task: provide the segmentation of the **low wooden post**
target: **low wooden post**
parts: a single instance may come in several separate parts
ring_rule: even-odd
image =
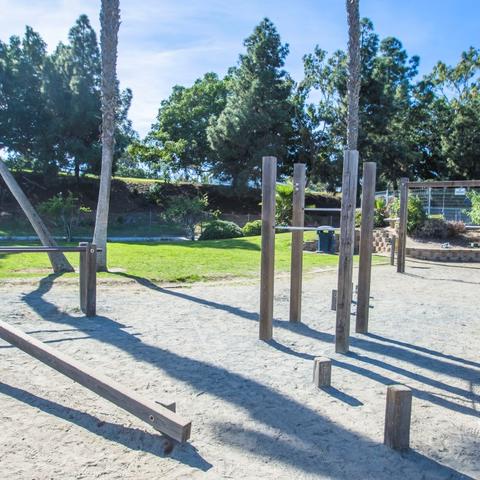
[[[291,253],[291,275],[290,298],[290,314],[289,318],[290,322],[301,322],[302,281],[303,261],[303,230],[296,230],[292,232]],[[304,227],[304,216],[306,169],[306,164],[295,164],[293,181],[294,185],[293,198],[292,226],[300,227]]]
[[[87,367],[62,352],[58,351],[16,328],[0,320],[0,337],[11,344],[88,389],[141,419],[160,432],[177,441],[184,442],[190,437],[191,423],[169,409],[143,398],[139,394],[108,378],[92,368]]]
[[[396,236],[394,235],[392,235],[391,241],[390,260],[390,264],[393,266],[395,263],[395,259],[396,241]]]
[[[408,178],[401,178],[400,183],[400,199],[399,222],[398,242],[397,263],[397,273],[405,273],[405,258],[406,248],[407,230],[408,208]]]
[[[259,339],[268,341],[272,338],[272,334],[274,290],[274,269],[275,247],[275,208],[276,186],[276,178],[277,162],[276,157],[263,157],[262,162],[262,212],[261,265],[260,302]]]
[[[313,383],[319,388],[324,387],[329,387],[331,384],[331,361],[329,358],[321,357],[316,357],[314,360]]]
[[[88,243],[85,254],[85,288],[85,309],[84,313],[88,316],[96,316],[96,286],[97,264],[97,248],[95,244]]]
[[[87,279],[86,270],[86,251],[87,253],[89,242],[80,242],[78,246],[85,250],[79,253],[79,281],[80,289],[79,287],[80,293],[80,308],[83,313],[86,313],[86,277]]]
[[[342,206],[340,224],[340,241],[338,275],[337,301],[336,320],[335,349],[336,353],[347,353],[349,349],[350,319],[351,311],[352,289],[353,259],[355,227],[355,215],[358,169],[358,151],[354,150],[346,150],[344,153],[344,158],[342,184]]]
[[[408,387],[401,385],[392,385],[387,387],[386,411],[384,437],[384,444],[393,449],[403,451],[409,449],[411,416],[412,396],[412,391]]]
[[[376,165],[374,162],[365,162],[363,170],[362,197],[362,209],[359,252],[358,290],[357,297],[356,333],[368,333],[369,309],[369,304],[371,285],[372,252],[373,250],[373,233],[375,205]]]
[[[331,310],[336,311],[337,307],[337,291],[336,289],[332,289],[331,304]]]

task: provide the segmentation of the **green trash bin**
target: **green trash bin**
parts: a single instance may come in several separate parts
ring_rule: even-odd
[[[317,249],[317,253],[324,253],[331,254],[335,253],[334,240],[334,228],[330,227],[331,228],[320,228],[317,230],[318,240]]]

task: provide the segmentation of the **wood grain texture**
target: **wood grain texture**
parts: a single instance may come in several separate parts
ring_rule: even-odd
[[[316,357],[314,360],[313,383],[319,388],[323,387],[327,387],[331,386],[331,367],[332,363],[329,358],[321,357]]]
[[[292,232],[291,255],[291,274],[290,297],[290,311],[289,320],[292,322],[301,322],[302,290],[303,256],[303,230],[296,230]],[[304,224],[305,193],[306,173],[306,164],[294,164],[294,175],[293,182],[294,186],[292,212],[292,226],[303,228]]]
[[[151,401],[146,400],[136,393],[120,384],[84,365],[61,352],[54,349],[4,322],[0,320],[0,337],[4,340],[20,349],[52,368],[144,421],[157,430],[179,442],[184,442],[190,437],[191,423],[168,409]]]
[[[395,450],[405,451],[409,448],[410,438],[411,411],[412,403],[412,392],[408,387],[401,385],[392,385],[387,388],[385,424],[384,435],[384,444]]]
[[[362,195],[362,206],[359,253],[358,288],[357,298],[356,333],[368,333],[369,311],[369,304],[371,285],[371,275],[373,244],[374,211],[375,203],[376,167],[375,162],[365,162],[363,170]]]
[[[87,245],[87,248],[85,254],[85,314],[88,316],[96,316],[96,298],[97,278],[96,280],[97,272],[97,250],[96,245],[91,243]]]
[[[405,273],[405,259],[406,249],[407,231],[408,209],[408,178],[401,178],[400,183],[400,200],[399,221],[398,242],[397,265],[397,273]]]
[[[347,353],[349,349],[350,319],[351,312],[352,290],[353,256],[354,247],[355,215],[358,169],[358,151],[354,150],[346,150],[344,153],[344,159],[342,183],[342,209],[340,223],[340,237],[339,254],[338,277],[336,318],[335,351],[338,353]]]
[[[273,333],[273,329],[272,325],[273,319],[274,283],[275,236],[275,209],[276,179],[277,161],[275,157],[263,157],[262,162],[262,217],[261,260],[260,299],[259,339],[264,340],[271,340]]]

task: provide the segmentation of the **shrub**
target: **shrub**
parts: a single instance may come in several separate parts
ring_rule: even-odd
[[[242,229],[235,223],[233,222],[219,220],[215,220],[206,224],[206,225],[199,239],[200,240],[205,240],[224,239],[242,237],[243,235]]]
[[[387,206],[384,199],[375,199],[374,210],[374,228],[382,228],[385,224],[385,220],[388,216]],[[355,213],[355,226],[360,228],[362,216],[361,209],[357,209]]]
[[[466,232],[466,228],[464,222],[460,221],[449,221],[448,223],[447,221],[448,233],[449,237],[455,237]]]
[[[425,238],[431,238],[446,239],[449,235],[449,230],[447,222],[442,218],[428,218],[424,221],[423,225],[416,230],[416,234],[420,237]]]
[[[282,184],[276,186],[276,221],[277,225],[290,225],[292,217],[293,199],[293,184]]]
[[[361,209],[356,209],[355,214],[355,227],[360,227],[361,225],[362,214]]]
[[[242,229],[243,235],[246,236],[252,236],[261,235],[261,229],[262,221],[260,220],[254,220],[256,221],[247,222]]]
[[[411,195],[413,196],[409,196],[408,202],[408,206],[407,233],[411,235],[421,228],[427,218],[421,199],[417,196]],[[397,217],[399,216],[400,202],[398,198],[395,198],[393,202],[390,204],[389,211],[390,215]]]
[[[480,224],[480,193],[475,191],[471,191],[467,193],[467,196],[471,202],[472,205],[470,210],[466,210],[465,212],[470,218],[473,224],[478,225]]]
[[[186,195],[182,195],[171,200],[168,207],[165,212],[165,217],[172,222],[183,226],[187,230],[190,237],[193,241],[195,238],[195,226],[207,216],[208,198],[206,195],[198,197],[190,197]]]

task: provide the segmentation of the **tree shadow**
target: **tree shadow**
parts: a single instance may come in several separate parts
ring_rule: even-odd
[[[104,421],[93,415],[73,408],[64,406],[51,400],[43,398],[19,388],[0,382],[0,393],[21,402],[76,425],[105,439],[122,445],[131,450],[142,451],[160,457],[166,457],[164,444],[170,440],[160,434],[155,434],[139,429]],[[206,472],[213,466],[203,459],[192,445],[185,444],[177,447],[182,449],[185,457],[177,459],[192,467]]]
[[[419,457],[425,466],[440,475],[458,479],[472,479],[419,454],[414,461],[407,457],[401,458],[397,453],[378,443],[345,429],[299,402],[255,380],[206,362],[186,357],[160,347],[146,344],[125,330],[125,326],[106,317],[75,318],[63,312],[43,298],[53,284],[52,277],[42,280],[37,290],[24,295],[25,302],[44,320],[85,331],[98,341],[114,346],[132,356],[135,360],[153,365],[171,377],[199,391],[208,393],[247,413],[260,429],[266,429],[269,433],[257,431],[251,432],[233,422],[219,424],[223,433],[222,440],[242,449],[249,447],[244,443],[250,436],[255,445],[255,454],[280,461],[308,473],[327,475],[331,478],[346,480],[353,478],[344,468],[345,464],[353,465],[358,478],[371,478],[372,462],[357,463],[358,457],[369,458],[374,447],[382,450],[382,457],[375,462],[375,468],[380,468],[383,476],[401,479],[405,478],[399,470],[409,469],[419,477],[421,473],[417,466]],[[327,458],[320,454],[321,448],[331,440],[338,439],[349,447],[329,450]],[[280,442],[279,436],[288,437],[292,441]],[[235,435],[235,429],[241,427],[243,435]]]

